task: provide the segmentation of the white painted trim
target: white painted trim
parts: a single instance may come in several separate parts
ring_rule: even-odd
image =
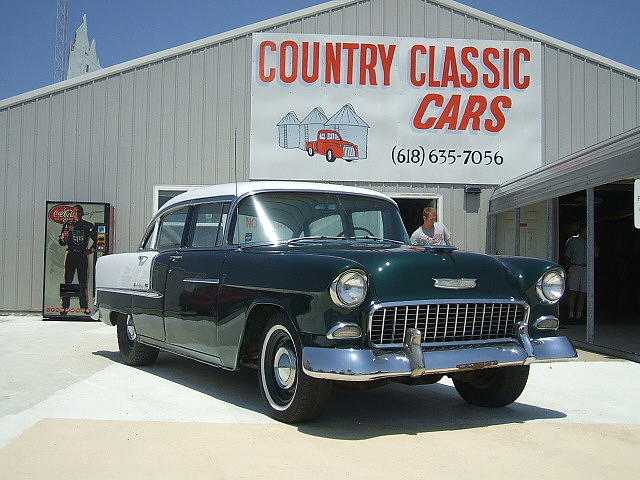
[[[254,32],[263,31],[273,27],[327,11],[362,2],[362,0],[335,0],[262,21],[149,55],[89,73],[81,76],[8,98],[0,102],[0,109],[6,108],[63,90],[91,82],[95,80],[115,75],[155,62],[174,57],[239,37],[245,36]],[[476,9],[451,0],[428,0],[428,1],[490,23],[551,46],[585,58],[640,79],[640,70],[623,64],[533,30]]]

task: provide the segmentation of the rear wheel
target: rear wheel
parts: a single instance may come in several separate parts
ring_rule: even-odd
[[[454,386],[462,398],[471,404],[484,407],[501,407],[513,403],[520,395],[525,388],[529,372],[529,365],[521,366],[495,368],[470,372],[457,379],[453,379]]]
[[[302,349],[297,333],[285,313],[279,313],[274,315],[268,323],[263,334],[259,366],[260,373],[259,378],[260,390],[266,402],[271,416],[286,423],[300,423],[314,418],[320,415],[331,392],[331,382],[313,378],[308,376],[303,372],[301,357]]]
[[[326,160],[329,162],[334,162],[336,158],[332,150],[330,148],[326,153]]]
[[[124,362],[129,365],[136,366],[150,365],[154,363],[159,353],[159,349],[145,345],[139,342],[132,315],[119,315],[117,326],[117,334],[119,349]]]
[[[312,147],[308,147],[307,150],[307,152],[309,156],[313,156],[314,154],[314,149]]]

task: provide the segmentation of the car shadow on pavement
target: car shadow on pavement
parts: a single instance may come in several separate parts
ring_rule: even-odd
[[[454,387],[442,381],[432,385],[412,386],[394,383],[376,388],[366,389],[335,388],[322,416],[309,423],[298,425],[299,432],[314,436],[350,440],[364,439],[381,436],[400,434],[415,434],[433,431],[458,430],[505,424],[521,423],[532,420],[547,420],[565,418],[565,413],[519,402],[502,408],[483,408],[470,405],[461,399]],[[262,414],[268,414],[258,389],[257,371],[249,369],[230,372],[162,351],[154,365],[136,368],[235,406]],[[99,355],[118,363],[122,363],[119,352],[95,351],[94,355]]]
[[[249,369],[243,369],[233,372],[218,368],[183,357],[161,351],[156,361],[153,365],[141,367],[129,367],[141,370],[190,389],[194,390],[235,406],[267,415],[267,410],[263,406],[258,387],[257,371]],[[92,352],[96,355],[100,355],[117,363],[124,364],[118,351],[102,351]]]
[[[449,431],[507,424],[522,423],[533,420],[547,420],[565,418],[566,413],[520,402],[516,402],[503,408],[488,408],[473,406],[462,400],[455,389],[448,380],[444,379],[437,384],[418,386],[412,386],[394,383],[378,388],[360,391],[334,389],[331,401],[322,417],[312,422],[298,426],[301,432],[315,436],[348,440],[356,440],[396,434],[414,434],[439,431]]]

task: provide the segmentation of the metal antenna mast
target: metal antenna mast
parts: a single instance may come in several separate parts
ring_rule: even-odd
[[[68,51],[67,47],[68,35],[68,20],[69,0],[57,0],[56,15],[56,28],[55,49],[53,69],[54,83],[65,80],[68,66]]]

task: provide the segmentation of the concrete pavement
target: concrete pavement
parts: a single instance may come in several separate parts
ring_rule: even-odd
[[[492,478],[536,478],[560,475],[564,478],[632,478],[638,474],[640,439],[640,365],[591,354],[581,355],[583,361],[533,365],[527,389],[516,403],[503,409],[486,409],[470,406],[461,400],[448,379],[431,386],[410,387],[396,384],[365,391],[336,390],[324,416],[314,422],[297,427],[277,423],[265,415],[254,371],[226,372],[162,352],[155,366],[134,369],[120,363],[114,327],[92,322],[49,322],[27,317],[0,317],[0,466],[3,478],[112,478],[168,478],[186,475],[196,478],[271,478],[289,476],[297,478],[381,478],[400,474],[447,478],[483,477]]]

